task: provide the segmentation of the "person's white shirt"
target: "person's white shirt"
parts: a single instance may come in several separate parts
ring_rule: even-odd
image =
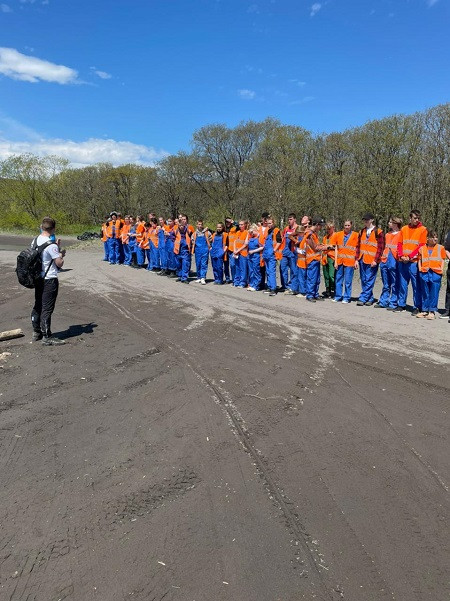
[[[42,260],[42,267],[41,276],[44,277],[44,274],[46,280],[58,277],[59,268],[55,265],[54,260],[60,257],[60,251],[58,246],[55,241],[43,250],[41,258]],[[44,244],[50,240],[48,236],[39,235],[36,240],[37,246]],[[53,262],[49,269],[49,265],[53,258]],[[48,275],[45,275],[46,271]]]

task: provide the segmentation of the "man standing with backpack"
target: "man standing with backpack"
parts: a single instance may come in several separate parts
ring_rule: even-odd
[[[42,340],[43,345],[48,346],[61,345],[66,343],[62,340],[52,337],[51,330],[51,318],[55,305],[58,292],[58,273],[64,263],[65,250],[59,250],[60,240],[55,241],[55,220],[49,217],[45,217],[42,221],[41,228],[41,234],[32,242],[32,247],[43,247],[41,253],[41,260],[42,266],[41,273],[41,277],[35,281],[35,303],[31,315],[33,330],[33,341]]]

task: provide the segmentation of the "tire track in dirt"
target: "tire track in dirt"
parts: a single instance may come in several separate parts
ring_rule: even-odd
[[[266,461],[260,452],[252,444],[245,422],[226,392],[222,390],[212,381],[203,374],[197,365],[193,365],[191,355],[176,342],[169,344],[165,341],[161,341],[160,348],[165,348],[171,353],[176,353],[183,358],[185,364],[212,393],[215,401],[226,414],[233,432],[256,466],[269,499],[279,507],[283,514],[286,526],[291,534],[296,539],[292,542],[302,549],[310,571],[316,575],[318,586],[321,591],[322,598],[332,600],[343,599],[343,594],[339,584],[333,585],[327,582],[322,570],[328,569],[324,563],[323,556],[317,547],[309,543],[309,536],[304,530],[297,515],[292,511],[293,503],[281,492],[271,476],[266,466]],[[104,293],[93,290],[128,319],[132,319],[161,339],[161,334],[147,322],[137,316]]]

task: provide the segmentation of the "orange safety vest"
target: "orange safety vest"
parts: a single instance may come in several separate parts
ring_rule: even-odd
[[[194,233],[194,229],[192,225],[187,225],[187,227],[185,235],[186,242],[189,249],[190,249],[191,241],[191,237]],[[177,227],[177,231],[174,244],[174,254],[179,254],[180,247],[181,241],[181,234],[178,228]]]
[[[194,254],[195,250],[195,246],[197,237],[197,231],[196,229],[192,235],[192,243],[191,254]],[[209,250],[211,247],[210,238],[210,234],[208,230],[206,230],[205,235],[206,240],[208,248]]]
[[[334,256],[335,252],[333,248],[332,250],[330,250],[322,251],[322,265],[327,265],[328,256],[334,260]],[[335,233],[334,233],[328,238],[327,234],[323,236],[322,243],[325,245],[334,245],[335,243]]]
[[[149,234],[149,229],[145,228],[140,241],[139,244],[138,244],[140,248],[145,250],[149,250],[150,246],[149,241],[150,241]]]
[[[156,248],[158,248],[158,226],[154,226],[149,228],[149,238],[155,247]]]
[[[307,243],[305,244],[306,250],[306,265],[308,265],[315,261],[321,261],[321,251],[313,250]],[[310,232],[308,237],[314,240],[316,244],[319,244],[319,238],[315,232]]]
[[[310,233],[311,232],[304,232],[303,237],[300,241],[298,250],[297,251],[297,266],[302,269],[306,269],[307,268],[306,259],[306,245],[307,239]]]
[[[378,245],[377,242],[377,236],[383,231],[375,227],[372,231],[367,239],[366,235],[366,231],[365,227],[360,236],[360,254],[359,258],[366,264],[371,264],[375,259],[376,254]]]
[[[354,267],[355,265],[357,244],[358,242],[358,233],[354,231],[351,232],[347,242],[344,246],[344,238],[345,234],[343,230],[336,233],[335,236],[335,241],[337,248],[337,265],[343,265],[347,267]]]
[[[106,223],[103,223],[101,227],[102,236],[101,239],[102,242],[106,242],[107,240],[107,235],[106,231],[107,227]]]
[[[234,252],[235,252],[240,248],[241,248],[246,241],[248,237],[248,230],[246,230],[242,231],[238,230],[234,239]],[[248,256],[248,250],[246,246],[239,254],[242,256]]]
[[[114,228],[114,238],[119,239],[120,237],[121,226],[120,225],[120,221],[116,220],[114,226],[112,220],[106,227],[106,234],[107,238],[113,238],[113,226]]]
[[[124,224],[121,231],[121,240],[123,244],[128,244],[129,242],[129,232],[131,225],[129,224]]]
[[[445,249],[442,245],[436,244],[432,249],[431,255],[429,252],[430,248],[426,244],[419,249],[419,271],[424,274],[430,270],[438,274],[443,275],[444,265],[446,256]]]
[[[233,226],[227,234],[228,234],[228,251],[233,252],[234,250],[234,244],[237,234],[237,230],[235,226]]]
[[[398,242],[402,244],[403,252],[404,255],[410,255],[413,251],[417,249],[420,244],[426,244],[427,240],[427,230],[424,226],[420,226],[413,228],[407,225],[400,230],[401,234],[400,238]],[[409,261],[413,262],[418,262],[418,254]]]
[[[398,240],[400,232],[397,232],[390,232],[386,233],[385,238],[385,247],[381,259],[381,263],[386,263],[390,251],[395,259],[398,260]]]

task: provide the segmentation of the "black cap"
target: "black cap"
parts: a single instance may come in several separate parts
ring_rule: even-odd
[[[114,214],[117,218],[118,215],[117,212],[114,211],[110,213],[110,216],[111,218]]]
[[[314,216],[312,219],[312,225],[324,225],[325,223],[325,219],[321,216]]]
[[[374,214],[368,212],[363,215],[362,220],[374,220],[375,218]]]

